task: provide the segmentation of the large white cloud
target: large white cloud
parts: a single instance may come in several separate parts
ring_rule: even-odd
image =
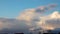
[[[40,17],[41,20],[40,20],[40,22],[37,24],[40,25],[42,28],[46,30],[46,29],[55,29],[55,28],[60,28],[60,15],[58,11],[53,12],[53,13],[47,16]],[[45,29],[45,28],[47,28]]]

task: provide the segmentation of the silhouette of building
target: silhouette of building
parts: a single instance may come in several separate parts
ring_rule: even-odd
[[[45,34],[57,34],[55,33],[42,33]]]
[[[57,34],[51,31],[53,30],[47,30],[47,32],[45,33],[42,34]]]
[[[38,34],[42,34],[40,31]]]
[[[7,33],[0,33],[1,34],[9,34]]]
[[[60,34],[60,32],[58,33],[59,34]]]
[[[25,34],[23,33],[14,33],[17,34]]]

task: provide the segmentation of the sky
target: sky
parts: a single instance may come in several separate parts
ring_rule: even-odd
[[[0,0],[0,17],[4,17],[13,18],[17,17],[23,10],[31,8],[35,8],[41,6],[42,6],[50,4],[57,4],[58,5],[55,10],[54,8],[55,12],[56,10],[60,11],[59,9],[60,9],[59,5],[60,7],[60,0]],[[48,11],[48,13],[49,13],[49,12]]]
[[[46,30],[45,29],[47,30],[51,29],[52,30],[58,28],[60,28],[60,12],[59,14],[60,10],[60,0],[0,0],[0,31],[6,31],[4,32],[9,31],[7,32],[11,31],[9,32],[14,31],[18,30],[16,31],[20,30],[21,32],[24,31],[26,32],[31,31],[35,31],[34,30],[42,28],[42,30]],[[42,14],[43,14],[43,15],[42,16]],[[3,17],[3,18],[2,19],[2,17]],[[5,19],[5,17],[6,17],[6,18]],[[8,20],[8,18],[9,18],[9,19]],[[13,20],[13,18],[14,18],[14,19]],[[8,29],[9,29],[9,30],[8,31]],[[28,30],[29,31],[27,31],[27,30]]]

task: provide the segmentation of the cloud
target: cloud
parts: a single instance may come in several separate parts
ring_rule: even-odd
[[[11,33],[12,32],[26,32],[24,33],[28,32],[29,28],[30,27],[26,25],[26,22],[28,21],[25,21],[21,20],[21,21],[14,19],[10,19],[4,18],[0,18],[0,33],[5,32]]]
[[[23,11],[22,10],[22,14],[21,12],[20,15],[15,19],[22,20],[28,21],[28,23],[26,23],[27,25],[31,27],[32,30],[36,28],[38,28],[38,26],[36,26],[37,22],[41,21],[40,20],[41,15],[47,11],[52,9],[56,7],[56,5],[55,4],[51,4],[50,6],[50,4],[46,6],[42,6],[35,8],[27,9]]]
[[[58,5],[54,4],[50,4],[46,6],[41,6],[36,8],[36,12],[43,13],[47,11],[48,10],[50,10],[56,7]]]
[[[56,7],[58,5],[56,4],[49,4],[49,7],[52,8]]]
[[[29,21],[34,15],[34,13],[35,9],[25,9],[27,10],[23,10],[25,11],[21,13],[17,18],[17,19],[21,19],[24,20],[22,19],[27,20]]]
[[[60,16],[59,12],[56,11],[51,14],[47,16],[40,17],[41,21],[40,19],[40,23],[39,21],[37,25],[39,26],[40,25],[42,29],[46,29],[44,30],[49,29],[51,29],[60,28]]]

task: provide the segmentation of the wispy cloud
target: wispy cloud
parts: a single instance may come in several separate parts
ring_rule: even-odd
[[[44,13],[45,12],[48,10],[50,10],[56,7],[58,5],[54,4],[50,4],[46,6],[41,6],[37,8],[36,7],[36,12]]]

